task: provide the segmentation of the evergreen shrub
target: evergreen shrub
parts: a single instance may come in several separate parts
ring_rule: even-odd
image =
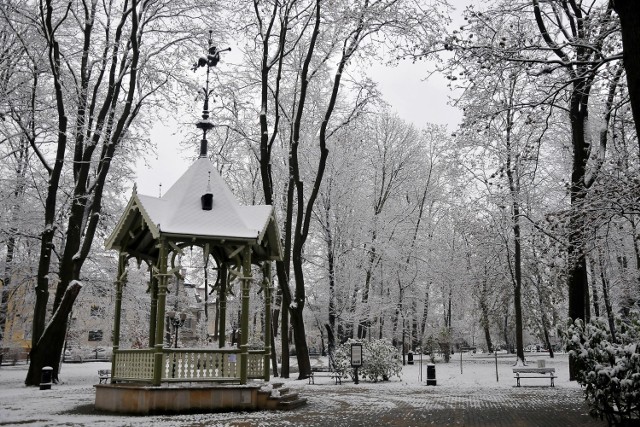
[[[624,321],[616,319],[616,331],[614,339],[604,318],[596,318],[586,324],[580,319],[567,323],[567,327],[563,334],[566,348],[574,361],[577,372],[576,379],[582,386],[586,400],[590,408],[590,415],[596,418],[606,419],[609,425],[636,425],[640,420],[640,318],[636,314]]]
[[[336,347],[334,359],[337,371],[342,373],[343,378],[349,376],[354,377],[354,369],[350,366],[351,358],[351,343],[361,343],[363,354],[363,364],[358,370],[359,379],[375,382],[382,380],[386,381],[396,375],[399,379],[402,369],[402,365],[401,356],[398,350],[385,340],[350,340]]]

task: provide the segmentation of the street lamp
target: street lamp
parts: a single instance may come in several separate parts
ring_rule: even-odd
[[[178,334],[179,328],[183,326],[186,319],[186,313],[182,312],[177,314],[175,311],[169,311],[167,314],[170,322],[174,329],[175,339],[174,344],[174,348],[178,349],[177,348],[178,340]],[[173,356],[172,373],[172,378],[175,378],[176,363],[178,362],[176,360],[177,356],[175,352]]]
[[[187,314],[183,312],[177,313],[174,311],[169,311],[167,314],[170,322],[174,329],[174,348],[177,348],[178,338],[178,332],[179,328],[183,326],[186,320]]]

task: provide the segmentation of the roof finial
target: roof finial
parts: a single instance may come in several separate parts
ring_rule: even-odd
[[[159,198],[163,197],[162,196],[162,183],[159,183]]]
[[[208,142],[206,136],[207,132],[216,126],[209,120],[210,113],[209,108],[209,98],[212,92],[209,88],[209,80],[210,68],[216,66],[220,59],[220,52],[228,51],[232,50],[229,48],[218,50],[217,47],[212,45],[212,29],[209,32],[208,48],[208,52],[206,56],[200,56],[197,62],[193,65],[192,69],[194,72],[200,67],[206,67],[206,81],[205,86],[202,90],[204,94],[204,102],[202,114],[202,118],[196,125],[197,128],[202,129],[203,135],[200,147],[200,153],[199,157],[207,157],[207,148]]]

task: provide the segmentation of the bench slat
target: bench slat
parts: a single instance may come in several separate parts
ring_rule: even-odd
[[[550,385],[551,387],[555,387],[554,383],[554,379],[558,377],[554,375],[555,369],[553,368],[541,368],[537,371],[533,371],[525,372],[523,373],[537,373],[540,375],[520,375],[521,372],[524,372],[520,369],[514,368],[515,377],[517,382],[517,387],[521,387],[520,380],[522,378],[547,379],[550,379],[551,384]],[[544,370],[544,372],[540,372],[540,370]],[[548,373],[551,375],[546,375]]]

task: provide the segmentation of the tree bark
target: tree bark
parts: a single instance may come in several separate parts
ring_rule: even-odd
[[[589,262],[591,273],[590,275],[591,279],[591,292],[593,296],[592,302],[594,313],[596,317],[600,317],[600,305],[599,296],[597,288],[597,280],[595,280],[596,269],[595,262],[592,257],[589,257]]]
[[[604,304],[610,329],[611,334],[614,342],[616,341],[616,331],[613,310],[609,292],[609,283],[607,279],[606,272],[606,266],[604,260],[604,254],[601,248],[598,253],[599,263],[599,267],[600,279],[602,288]]]
[[[571,128],[571,138],[573,150],[573,158],[570,189],[570,197],[571,201],[569,223],[569,232],[567,250],[569,257],[568,286],[569,294],[569,315],[572,320],[579,318],[586,322],[590,317],[590,306],[585,249],[586,237],[584,232],[586,223],[583,211],[588,190],[594,181],[602,162],[595,162],[592,173],[587,178],[587,163],[592,153],[591,143],[587,140],[585,127],[589,111],[589,97],[597,74],[591,64],[594,56],[601,49],[609,35],[607,24],[612,11],[610,6],[602,12],[602,26],[599,31],[592,31],[593,38],[582,43],[577,43],[568,47],[562,43],[557,43],[552,37],[546,26],[539,0],[532,0],[534,14],[539,31],[547,46],[561,62],[571,80],[570,96],[568,109]],[[590,15],[585,16],[580,8],[564,8],[564,13],[567,23],[580,37],[590,33],[584,28]],[[606,147],[607,133],[601,134],[600,146],[603,151]],[[604,114],[608,126],[610,110]],[[616,78],[614,77],[612,86],[615,91]],[[567,53],[572,49],[573,57]],[[586,42],[591,42],[589,47]]]
[[[611,0],[613,8],[617,13],[620,19],[622,38],[623,54],[624,68],[625,66],[628,89],[636,131],[638,138],[638,142],[640,145],[640,3],[636,0]]]
[[[522,299],[522,260],[520,216],[520,188],[519,165],[517,162],[517,156],[514,152],[512,137],[512,132],[514,124],[514,95],[516,88],[517,79],[514,75],[510,80],[507,92],[506,107],[506,138],[505,142],[507,155],[505,167],[511,199],[511,216],[513,236],[514,252],[514,308],[516,327],[516,351],[517,359],[525,363],[523,336]]]
[[[82,287],[79,282],[75,282],[68,286],[66,291],[58,307],[37,344],[32,349],[30,353],[30,363],[28,373],[24,385],[31,386],[39,385],[41,380],[41,371],[44,366],[51,366],[53,370],[52,380],[57,383],[59,380],[59,369],[64,340],[56,339],[66,334],[68,319],[74,304],[76,298]]]
[[[479,304],[480,304],[481,314],[481,318],[480,322],[484,332],[485,339],[487,346],[487,350],[490,354],[493,350],[493,345],[491,340],[490,331],[490,321],[488,305],[487,298],[488,289],[487,288],[487,268],[485,265],[484,272],[485,274],[482,282],[482,286]]]

